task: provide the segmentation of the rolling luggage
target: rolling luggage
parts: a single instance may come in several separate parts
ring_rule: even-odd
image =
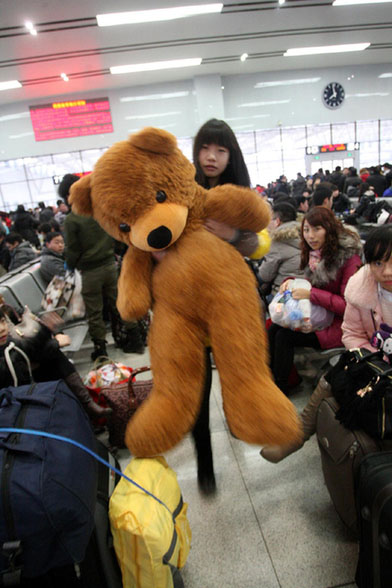
[[[356,583],[359,588],[390,588],[392,584],[392,451],[367,455],[360,464],[356,481],[356,492],[360,533],[360,546],[359,557],[356,575]]]
[[[352,431],[344,427],[336,418],[336,414],[339,409],[337,401],[331,396],[322,401],[318,410],[316,429],[317,438],[321,456],[322,468],[325,482],[336,511],[343,522],[354,533],[358,533],[354,486],[354,476],[363,457],[367,454],[381,450],[381,444],[362,431]]]

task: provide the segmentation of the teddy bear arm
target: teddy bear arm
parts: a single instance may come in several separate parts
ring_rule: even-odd
[[[230,184],[226,184],[209,190],[206,196],[205,207],[205,217],[213,219],[227,224],[238,229],[247,230],[258,232],[265,228],[269,223],[271,215],[269,205],[255,192],[250,189],[236,186]]]
[[[151,288],[151,281],[152,263],[150,254],[130,246],[127,251],[124,257],[118,282],[118,288],[117,307],[121,316],[125,320],[131,320],[140,318],[146,314],[150,308],[152,303]]]

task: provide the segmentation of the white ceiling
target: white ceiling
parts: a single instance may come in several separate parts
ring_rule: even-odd
[[[126,87],[191,78],[198,75],[219,74],[223,75],[349,65],[386,63],[392,72],[392,3],[342,7],[332,7],[332,0],[286,0],[285,5],[279,6],[278,0],[247,1],[243,0],[225,0],[222,13],[195,17],[166,22],[99,28],[96,23],[95,14],[208,3],[212,0],[118,0],[0,0],[0,82],[16,79],[23,84],[22,88],[0,92],[0,105],[69,93],[76,94],[92,90]],[[110,75],[109,66],[184,58],[200,57],[204,60],[199,67],[119,75]],[[363,52],[289,58],[282,55],[288,48],[364,42],[370,42],[371,46]],[[26,20],[32,21],[38,32],[37,36],[30,35],[23,26]],[[69,76],[70,82],[64,82],[60,76],[63,71]],[[250,57],[242,63],[239,58],[245,51]]]

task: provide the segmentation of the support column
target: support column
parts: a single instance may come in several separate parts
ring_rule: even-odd
[[[218,75],[207,75],[203,76],[198,76],[194,78],[195,102],[197,110],[195,120],[198,121],[198,128],[208,120],[212,118],[224,119],[224,107],[221,77]]]

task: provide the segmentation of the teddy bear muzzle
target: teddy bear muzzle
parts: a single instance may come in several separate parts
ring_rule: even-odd
[[[150,247],[156,249],[162,249],[167,247],[171,243],[173,235],[169,228],[163,225],[151,231],[147,237],[147,242]]]
[[[183,232],[186,225],[188,214],[188,208],[183,205],[163,201],[163,203],[158,203],[144,215],[136,220],[131,226],[130,241],[135,247],[145,251],[154,251],[166,249],[179,239]]]

